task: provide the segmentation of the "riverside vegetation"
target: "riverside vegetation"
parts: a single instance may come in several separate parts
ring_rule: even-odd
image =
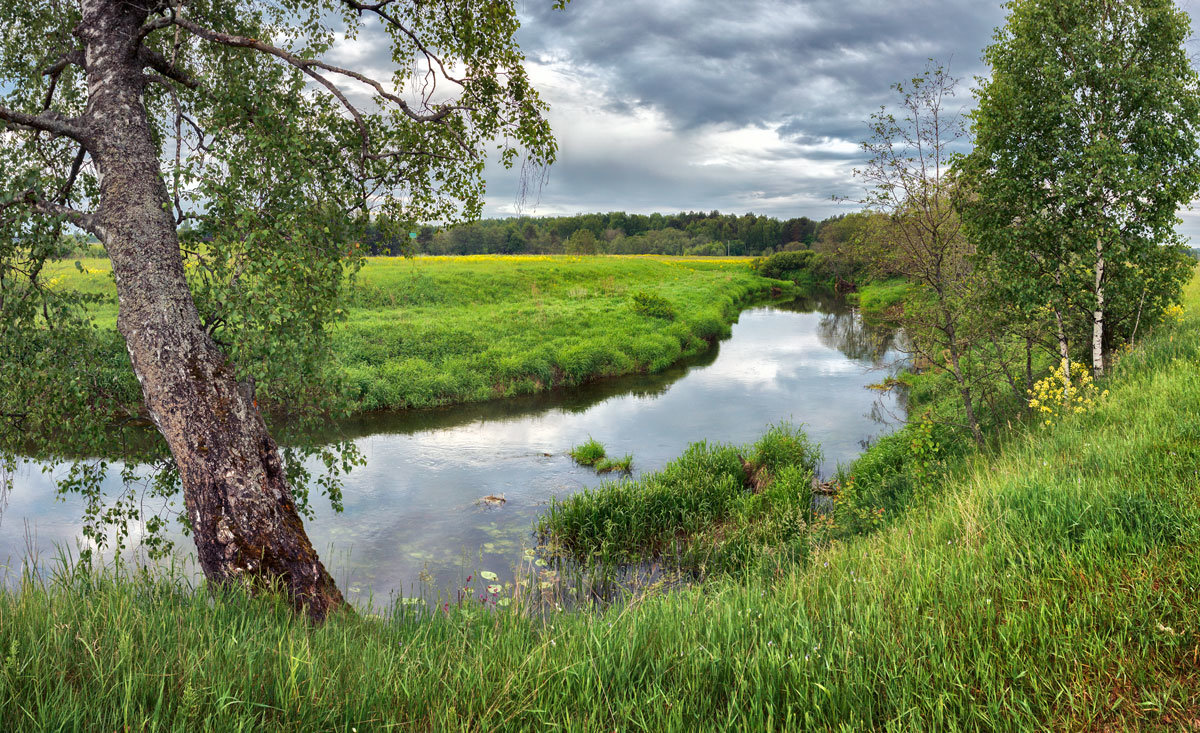
[[[576,385],[601,377],[659,370],[708,348],[712,342],[726,335],[742,306],[755,299],[798,292],[792,283],[765,279],[748,269],[749,259],[723,258],[523,256],[484,256],[470,257],[368,258],[348,293],[343,320],[332,327],[331,383],[344,392],[347,404],[356,411],[426,407],[507,397]],[[50,266],[50,287],[69,288],[92,297],[90,309],[100,330],[96,351],[112,365],[112,379],[136,402],[137,389],[115,330],[116,300],[107,259],[82,259],[79,270],[68,260]]]
[[[226,589],[194,589],[168,574],[67,571],[0,594],[0,723],[4,728],[281,729],[295,730],[416,728],[494,730],[543,728],[689,730],[706,725],[745,729],[916,727],[1011,729],[1185,728],[1200,708],[1195,658],[1200,646],[1192,621],[1200,611],[1200,512],[1194,499],[1200,488],[1200,283],[1193,279],[1185,294],[1184,307],[1116,360],[1102,386],[1110,392],[1084,411],[1061,414],[1047,426],[1035,410],[990,449],[940,448],[941,430],[919,422],[872,448],[844,473],[852,485],[825,520],[803,512],[791,538],[743,535],[743,558],[702,584],[589,612],[522,613],[521,603],[486,611],[475,601],[423,611],[413,606],[335,617],[318,629],[293,613],[285,602]],[[700,445],[663,472],[621,490],[647,492],[693,470],[702,495],[737,478],[727,450]],[[659,545],[672,529],[711,528],[704,507],[687,507],[678,515],[646,512],[619,541],[630,551]],[[783,455],[778,475],[804,470],[813,450],[796,431],[777,427],[765,441],[741,454],[752,463]],[[754,500],[735,492],[736,517],[752,515]],[[797,473],[774,486],[806,488]],[[696,471],[715,459],[726,471]]]

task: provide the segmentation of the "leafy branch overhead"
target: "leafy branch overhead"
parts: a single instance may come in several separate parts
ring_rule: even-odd
[[[249,138],[285,132],[288,145],[275,145],[270,152],[279,165],[332,164],[350,174],[340,186],[312,184],[349,210],[370,207],[405,220],[448,220],[478,214],[483,187],[479,174],[489,140],[500,139],[500,159],[510,165],[523,147],[531,164],[551,163],[556,152],[540,98],[531,86],[512,36],[518,24],[510,3],[325,0],[317,3],[194,2],[156,3],[138,31],[141,80],[162,148],[165,178],[171,183],[179,221],[204,208],[209,179],[226,177],[216,169]],[[94,128],[105,123],[86,108],[84,39],[89,32],[76,8],[11,3],[0,12],[5,77],[14,87],[0,102],[0,118],[8,129],[40,133],[25,141],[24,150],[60,160],[65,147],[81,147],[79,164],[41,176],[20,192],[8,191],[7,202],[21,201],[97,233],[89,208],[95,204],[95,189],[84,185],[94,172],[89,160]],[[338,42],[351,42],[364,33],[388,34],[397,71],[382,79],[330,62]],[[31,172],[11,158],[9,170]]]
[[[315,619],[342,603],[304,535],[299,516],[305,509],[300,456],[278,449],[259,411],[302,410],[311,417],[337,409],[336,385],[329,385],[327,326],[339,317],[342,288],[361,260],[357,242],[368,225],[383,230],[476,217],[483,203],[483,167],[490,154],[511,167],[522,153],[533,168],[553,162],[556,150],[541,99],[531,85],[514,35],[519,25],[513,1],[327,0],[156,1],[82,0],[78,3],[5,3],[0,9],[0,247],[0,414],[20,417],[0,424],[0,451],[12,453],[18,441],[40,440],[60,455],[94,454],[112,420],[128,413],[154,424],[170,449],[187,512],[205,572],[215,581],[245,576],[284,582],[297,605],[308,604]],[[86,343],[95,337],[77,299],[42,283],[43,264],[54,256],[69,225],[98,237],[111,261],[119,300],[118,326],[139,384],[110,383],[104,370],[86,358]],[[342,49],[359,41],[387,39],[393,71],[382,76],[338,62]],[[76,422],[63,438],[64,415]],[[336,473],[337,456],[321,455]],[[336,485],[323,484],[337,506]]]
[[[313,3],[248,1],[235,3],[191,1],[152,3],[136,30],[137,87],[145,103],[180,238],[187,277],[206,329],[224,346],[244,373],[258,377],[260,397],[270,399],[272,380],[297,373],[296,362],[324,351],[311,338],[337,317],[341,272],[355,269],[358,252],[351,248],[370,216],[374,229],[408,228],[412,222],[470,218],[479,214],[484,188],[482,169],[492,140],[508,165],[523,151],[532,166],[552,163],[556,150],[538,93],[531,86],[513,37],[518,25],[512,3],[325,0]],[[0,234],[5,234],[0,263],[11,279],[30,280],[29,292],[52,297],[36,280],[45,254],[30,238],[58,241],[66,222],[104,239],[96,155],[97,134],[115,123],[89,105],[87,42],[101,31],[84,22],[84,6],[8,3],[0,11],[0,129],[0,165],[8,174],[0,183]],[[338,43],[352,43],[368,33],[389,38],[396,71],[378,78],[337,63]],[[299,385],[289,384],[275,392],[296,395]]]

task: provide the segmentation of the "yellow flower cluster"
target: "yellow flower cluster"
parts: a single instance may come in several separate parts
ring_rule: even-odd
[[[1164,317],[1167,319],[1174,319],[1176,323],[1182,322],[1185,313],[1183,306],[1178,304],[1173,304],[1164,311]]]
[[[1097,400],[1107,397],[1108,390],[1100,391],[1089,372],[1087,366],[1081,363],[1071,363],[1068,368],[1068,361],[1064,358],[1059,367],[1050,375],[1036,383],[1031,391],[1028,406],[1042,417],[1045,425],[1050,425],[1065,415],[1082,413],[1092,408]]]

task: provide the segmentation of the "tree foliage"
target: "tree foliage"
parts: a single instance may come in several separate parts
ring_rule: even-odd
[[[396,256],[417,253],[444,255],[501,254],[562,254],[569,251],[568,240],[582,230],[589,231],[611,254],[720,255],[761,255],[780,250],[811,247],[826,223],[836,223],[837,217],[821,222],[805,217],[782,219],[752,214],[741,215],[723,214],[718,211],[640,214],[613,212],[550,217],[517,217],[466,222],[440,230],[429,224],[413,230],[418,236],[411,240],[408,232],[386,233],[370,229],[366,239],[371,254]]]
[[[1155,312],[1177,299],[1188,268],[1175,228],[1178,207],[1190,201],[1200,189],[1200,85],[1183,46],[1189,34],[1188,15],[1169,0],[1015,0],[1009,3],[1009,19],[985,54],[992,76],[980,80],[977,109],[972,113],[975,148],[960,166],[973,192],[963,209],[966,224],[982,253],[1001,264],[1008,295],[1030,313],[1049,304],[1058,318],[1063,359],[1076,349],[1083,333],[1092,332],[1092,369],[1102,373],[1105,353],[1129,336],[1148,300]]]

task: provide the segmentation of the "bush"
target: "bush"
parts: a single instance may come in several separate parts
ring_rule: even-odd
[[[809,269],[816,255],[813,251],[809,250],[779,252],[764,258],[756,258],[750,267],[763,276],[769,278],[795,280],[794,275]]]
[[[538,535],[566,557],[585,564],[631,563],[657,558],[695,573],[740,572],[769,557],[799,557],[808,554],[808,540],[804,520],[810,508],[812,472],[820,458],[819,450],[800,429],[784,424],[772,427],[756,444],[743,448],[698,442],[661,470],[630,481],[609,483],[552,503],[549,512],[538,521]],[[600,444],[574,449],[590,459]]]
[[[815,472],[821,459],[820,447],[813,443],[803,431],[792,425],[784,423],[771,426],[766,433],[755,445],[748,462],[774,476],[781,475],[784,469],[790,467],[799,467],[811,473]]]
[[[677,318],[677,313],[673,305],[665,298],[656,294],[640,291],[632,294],[633,310],[641,315],[673,321]]]

